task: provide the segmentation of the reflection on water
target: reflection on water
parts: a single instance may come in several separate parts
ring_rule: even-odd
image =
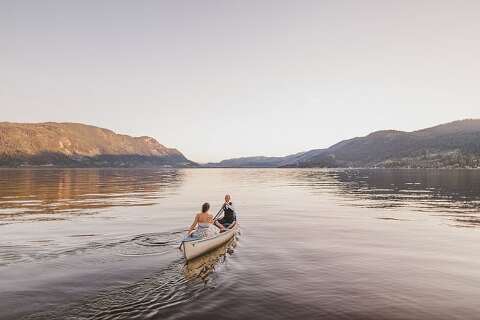
[[[134,169],[130,170],[118,169],[61,169],[57,170],[23,169],[21,170],[0,170],[0,219],[3,224],[20,221],[31,220],[56,220],[77,214],[92,214],[99,210],[116,206],[146,206],[154,204],[157,199],[169,196],[182,183],[183,175],[181,171],[173,170],[150,170]]]
[[[218,263],[225,263],[227,256],[233,254],[237,243],[236,237],[233,238],[221,246],[214,250],[208,253],[188,262],[184,268],[184,274],[187,279],[200,279],[207,283],[208,276],[215,271],[215,268]]]
[[[344,205],[383,209],[391,209],[407,207],[418,212],[438,214],[452,219],[456,226],[480,226],[480,170],[410,170],[394,169],[390,170],[362,169],[346,169],[344,170],[305,171],[297,172],[297,178],[301,181],[303,186],[322,192],[332,192],[343,201]],[[395,220],[394,216],[380,218]],[[394,210],[389,211],[394,214]]]
[[[317,319],[437,319],[476,319],[480,313],[480,231],[479,226],[480,170],[370,170],[268,169],[104,170],[27,170],[0,170],[0,319],[270,319],[274,320]],[[233,195],[242,229],[240,238],[186,265],[178,246],[200,205],[207,200],[218,209],[226,192]]]

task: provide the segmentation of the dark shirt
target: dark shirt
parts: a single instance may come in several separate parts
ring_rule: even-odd
[[[230,202],[225,204],[223,209],[224,213],[224,217],[222,219],[223,223],[233,223],[236,219],[236,213],[232,202]]]

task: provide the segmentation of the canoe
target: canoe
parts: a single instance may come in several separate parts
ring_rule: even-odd
[[[238,229],[238,222],[233,227],[224,232],[220,233],[213,237],[203,239],[193,240],[183,240],[182,245],[185,260],[191,260],[217,248],[234,237],[235,234]]]

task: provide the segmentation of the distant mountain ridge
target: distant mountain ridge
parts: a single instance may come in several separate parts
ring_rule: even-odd
[[[388,130],[377,131],[365,136],[342,141],[326,149],[316,149],[281,157],[267,157],[263,156],[229,159],[216,163],[207,163],[203,167],[260,167],[264,168],[275,167],[340,167],[425,168],[480,167],[480,119],[470,119],[453,122],[411,132]],[[153,138],[144,136],[140,137],[133,137],[116,133],[110,130],[77,123],[56,123],[52,122],[31,124],[0,122],[0,167],[37,166],[85,167],[147,167],[156,166],[179,167],[194,167],[199,165],[187,158],[176,149],[166,147]]]
[[[0,122],[0,166],[9,167],[43,165],[73,167],[128,167],[151,166],[195,166],[196,164],[188,159],[176,149],[165,147],[153,138],[144,136],[140,137],[133,137],[116,133],[110,130],[93,126],[77,123],[57,123],[51,122],[35,124]]]
[[[322,153],[325,149],[316,149],[305,152],[301,152],[294,154],[282,157],[274,157],[258,156],[235,158],[224,160],[220,162],[216,163],[209,163],[202,165],[205,167],[212,167],[235,168],[237,167],[242,168],[258,168],[281,167],[294,166],[298,165],[304,161],[314,156]]]
[[[374,132],[364,137],[359,137],[342,141],[326,149],[317,149],[283,157],[249,157],[225,160],[218,163],[206,165],[212,167],[371,167],[394,168],[411,168],[480,167],[480,119],[466,119],[411,132],[407,132],[392,130],[385,130]]]

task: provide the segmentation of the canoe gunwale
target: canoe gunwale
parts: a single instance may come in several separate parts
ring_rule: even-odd
[[[182,243],[191,243],[193,242],[198,243],[215,239],[226,234],[228,234],[237,229],[237,223],[236,221],[232,228],[227,229],[227,230],[216,235],[215,236],[203,239],[197,239],[187,240],[183,240]]]
[[[231,228],[226,231],[209,238],[193,240],[186,240],[182,241],[183,254],[186,261],[194,259],[197,257],[207,253],[212,250],[220,246],[235,236],[235,232],[238,228],[238,222],[234,222],[236,223]],[[192,247],[196,247],[194,245],[216,240],[220,238],[225,238],[225,239],[212,247],[200,253],[193,256],[187,257],[187,246]]]

